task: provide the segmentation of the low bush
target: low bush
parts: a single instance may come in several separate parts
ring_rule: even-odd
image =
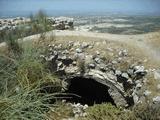
[[[23,53],[23,49],[21,45],[18,41],[19,36],[20,32],[19,34],[18,31],[14,32],[15,31],[9,32],[11,31],[7,31],[6,34],[6,40],[9,53],[15,56],[15,57],[18,56],[18,57]]]
[[[81,120],[131,120],[131,118],[133,119],[131,112],[127,111],[125,111],[110,104],[106,104],[105,103],[101,104],[98,104],[88,108],[86,112],[87,112],[87,117],[80,119]]]
[[[153,102],[147,103],[148,102],[144,102],[142,103],[141,103],[135,106],[132,111],[133,111],[133,115],[135,116],[136,120],[159,120],[160,118],[160,104],[159,103],[155,104],[151,103]]]

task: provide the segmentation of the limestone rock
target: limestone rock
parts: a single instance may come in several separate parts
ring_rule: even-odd
[[[97,57],[94,59],[97,64],[100,64],[101,63],[101,59]]]
[[[95,54],[100,55],[100,52],[98,51],[95,52],[97,53]]]
[[[147,98],[151,93],[151,91],[147,90],[144,92],[144,94]]]
[[[154,70],[154,79],[156,80],[160,80],[160,70],[156,70],[155,72]]]
[[[117,64],[118,63],[115,59],[114,61],[113,59],[112,64]]]
[[[65,72],[67,74],[73,74],[78,72],[79,68],[76,66],[68,66],[70,67],[66,67]]]
[[[140,84],[139,82],[136,86],[137,89],[140,89],[142,86],[141,82]]]
[[[89,64],[92,63],[90,64],[94,63],[93,56],[91,55],[86,55],[85,58],[85,63],[87,64]]]
[[[119,70],[116,70],[115,73],[115,75],[119,76],[123,73]]]
[[[120,107],[120,106],[123,107],[127,107],[129,105],[127,103],[121,95],[113,89],[109,89],[108,91],[114,100],[114,101],[116,104],[116,105]]]
[[[128,81],[129,77],[127,73],[122,73],[122,75],[121,76],[126,79],[127,79]]]
[[[153,102],[156,103],[160,103],[160,96],[157,96],[153,98]]]
[[[91,63],[91,64],[88,65],[89,68],[93,69],[97,66],[96,65]]]
[[[138,95],[134,94],[133,97],[134,102],[136,105],[139,101],[139,99]]]
[[[83,52],[82,49],[78,48],[76,50],[77,53],[82,53]]]
[[[86,105],[83,105],[79,103],[75,104],[76,103],[72,104],[71,105],[73,111],[74,117],[74,118],[83,117],[84,117],[88,114],[84,111],[88,108],[88,105],[84,104]]]
[[[126,49],[124,50],[122,50],[118,53],[120,57],[123,57],[128,55],[128,53]]]
[[[84,49],[89,47],[89,43],[85,42],[84,41],[81,45],[81,48]]]
[[[145,71],[144,66],[135,66],[134,68],[134,72],[135,74],[142,73],[142,74],[147,72]]]

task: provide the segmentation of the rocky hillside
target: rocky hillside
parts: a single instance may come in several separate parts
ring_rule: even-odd
[[[59,18],[46,18],[41,18],[37,22],[35,18],[33,24],[27,24],[31,21],[24,18],[1,20],[2,28],[11,31],[16,28],[12,26],[27,25],[31,25],[31,32],[41,33],[23,38],[25,36],[15,36],[16,33],[9,34],[5,38],[9,41],[0,44],[0,91],[0,115],[2,119],[15,120],[24,118],[40,120],[44,119],[49,120],[106,120],[110,119],[117,120],[134,120],[159,119],[160,115],[159,109],[160,97],[160,73],[158,61],[159,57],[156,49],[151,49],[152,47],[147,42],[143,41],[149,35],[116,35],[90,32],[70,31],[64,30],[73,28],[73,19],[61,17]],[[58,30],[47,32],[48,30],[52,30],[53,28],[61,30]],[[6,24],[7,28],[3,28]],[[20,24],[16,24],[17,21]]]
[[[5,30],[11,29],[15,29],[20,26],[25,25],[26,25],[31,22],[31,18],[18,17],[16,18],[0,19],[0,31]],[[73,18],[64,17],[60,17],[54,18],[55,17],[50,17],[46,19],[50,22],[50,23],[53,28],[60,30],[69,29],[73,29]],[[26,26],[27,28],[31,26]]]

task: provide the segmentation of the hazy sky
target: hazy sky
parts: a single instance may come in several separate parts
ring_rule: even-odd
[[[17,13],[26,12],[33,12],[40,10],[40,9],[45,10],[48,12],[52,12],[56,11],[57,14],[58,10],[60,12],[65,12],[63,13],[72,12],[113,12],[132,13],[136,13],[155,14],[159,14],[160,16],[160,0],[0,0],[0,15],[10,14],[9,13],[9,12],[13,14],[17,12]]]

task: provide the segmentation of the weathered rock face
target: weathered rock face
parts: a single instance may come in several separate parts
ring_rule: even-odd
[[[88,80],[89,79],[106,86],[107,90],[107,92],[111,97],[116,105],[116,106],[127,107],[137,103],[140,102],[142,96],[139,92],[143,86],[143,79],[147,72],[144,68],[143,66],[133,65],[132,65],[127,69],[122,71],[118,69],[116,69],[114,65],[119,63],[118,62],[116,63],[108,62],[101,58],[101,53],[99,52],[98,54],[94,55],[85,52],[85,49],[92,49],[88,47],[94,45],[88,45],[90,44],[80,45],[76,47],[73,46],[75,45],[70,43],[66,46],[70,46],[70,48],[64,50],[61,44],[61,47],[57,47],[60,45],[50,45],[48,49],[49,49],[49,54],[47,55],[43,55],[44,60],[48,62],[51,69],[52,70],[61,76],[64,91],[68,89],[71,84],[71,80],[74,78],[78,77],[79,78]],[[122,57],[126,57],[127,55],[127,51],[122,51],[125,53],[120,53],[121,58]],[[92,89],[95,90],[94,86]],[[108,94],[104,94],[104,96],[106,95]]]

